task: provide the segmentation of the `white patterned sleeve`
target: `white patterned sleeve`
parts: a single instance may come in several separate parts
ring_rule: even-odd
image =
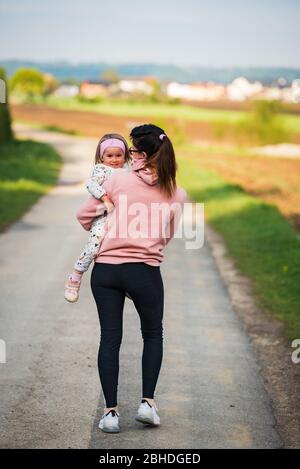
[[[132,167],[131,163],[127,162],[123,165],[123,169],[127,171],[128,172],[132,172]]]
[[[86,187],[90,194],[99,200],[106,192],[102,186],[103,183],[107,180],[108,174],[107,170],[106,170],[105,166],[98,164],[97,163],[94,167],[91,178],[88,179],[86,183]]]

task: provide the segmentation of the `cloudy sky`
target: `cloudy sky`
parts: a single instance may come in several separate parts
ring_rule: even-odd
[[[0,60],[9,58],[43,60],[65,60],[73,62],[87,61],[130,62],[151,62],[187,65],[228,66],[285,66],[300,67],[300,0],[110,0],[0,0]]]

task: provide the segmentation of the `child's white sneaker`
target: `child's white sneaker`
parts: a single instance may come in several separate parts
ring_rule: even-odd
[[[79,297],[79,291],[81,283],[80,281],[73,281],[70,276],[65,285],[65,291],[64,296],[67,301],[73,303],[77,301]]]
[[[150,405],[150,404],[146,399],[142,399],[141,403],[138,409],[137,415],[135,416],[135,420],[144,424],[147,424],[153,426],[159,426],[160,424],[160,418],[158,414],[158,408],[156,404]]]
[[[112,409],[110,411],[103,415],[99,423],[99,428],[104,432],[112,433],[116,433],[120,432],[119,421],[119,414],[116,410]]]

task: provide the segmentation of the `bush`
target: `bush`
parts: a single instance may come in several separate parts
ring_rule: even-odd
[[[239,122],[219,122],[214,125],[214,135],[219,140],[229,137],[240,144],[274,144],[286,141],[291,141],[291,134],[286,127],[282,113],[284,109],[281,103],[277,101],[265,101],[256,101],[252,103],[252,108]]]
[[[284,124],[281,114],[283,109],[281,104],[277,101],[258,101],[253,104],[253,109],[247,117],[242,119],[235,127],[234,131],[236,139],[242,142],[242,141],[246,140],[252,143],[264,144],[271,143],[278,143],[290,140],[291,136]]]
[[[43,143],[26,140],[12,140],[12,141],[0,144],[0,231],[16,220],[38,200],[40,196],[46,193],[52,186],[56,184],[61,165],[61,156],[51,147]]]
[[[100,96],[88,97],[80,95],[79,94],[76,98],[78,102],[86,104],[98,104],[102,102],[103,101],[103,97]]]

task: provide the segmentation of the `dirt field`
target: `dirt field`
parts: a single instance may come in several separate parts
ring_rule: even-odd
[[[253,104],[253,101],[241,101],[243,102],[237,101],[219,100],[217,101],[200,101],[194,102],[188,101],[184,103],[188,105],[192,105],[196,107],[208,109],[227,110],[239,110],[243,111],[246,110],[250,110]],[[295,114],[300,114],[300,103],[288,103],[290,104],[284,103],[284,109],[286,113]]]
[[[261,156],[245,156],[215,155],[195,154],[194,157],[198,159],[200,164],[204,167],[218,173],[228,181],[239,185],[244,188],[247,192],[277,206],[282,214],[289,220],[298,232],[300,232],[300,159],[278,158],[273,158]]]
[[[200,164],[207,168],[215,171],[229,181],[240,185],[248,192],[276,205],[284,216],[288,218],[296,229],[300,232],[300,159],[271,158],[262,156],[250,157],[244,156],[240,157],[221,154],[210,155],[202,153],[192,154],[198,159]],[[86,136],[99,137],[105,133],[113,131],[118,132],[127,137],[132,127],[141,123],[150,122],[147,116],[137,121],[136,117],[123,117],[102,115],[95,112],[71,111],[53,109],[44,106],[28,105],[12,106],[12,115],[14,119],[20,119],[47,125],[51,125],[78,132]],[[212,124],[200,122],[180,122],[176,119],[165,119],[166,124],[176,133],[176,128],[183,128],[185,135],[190,141],[199,142],[215,142],[215,132]]]
[[[108,132],[114,131],[122,134],[128,138],[129,133],[133,126],[154,120],[146,116],[138,118],[134,116],[121,117],[108,115],[103,115],[97,112],[61,110],[44,106],[36,105],[11,105],[13,119],[16,119],[40,123],[41,124],[57,126],[70,131],[75,131],[84,135],[92,137],[99,137]],[[166,125],[174,133],[181,128],[187,140],[198,141],[212,142],[216,140],[215,131],[215,127],[212,123],[200,122],[187,122],[177,119],[162,119]]]

